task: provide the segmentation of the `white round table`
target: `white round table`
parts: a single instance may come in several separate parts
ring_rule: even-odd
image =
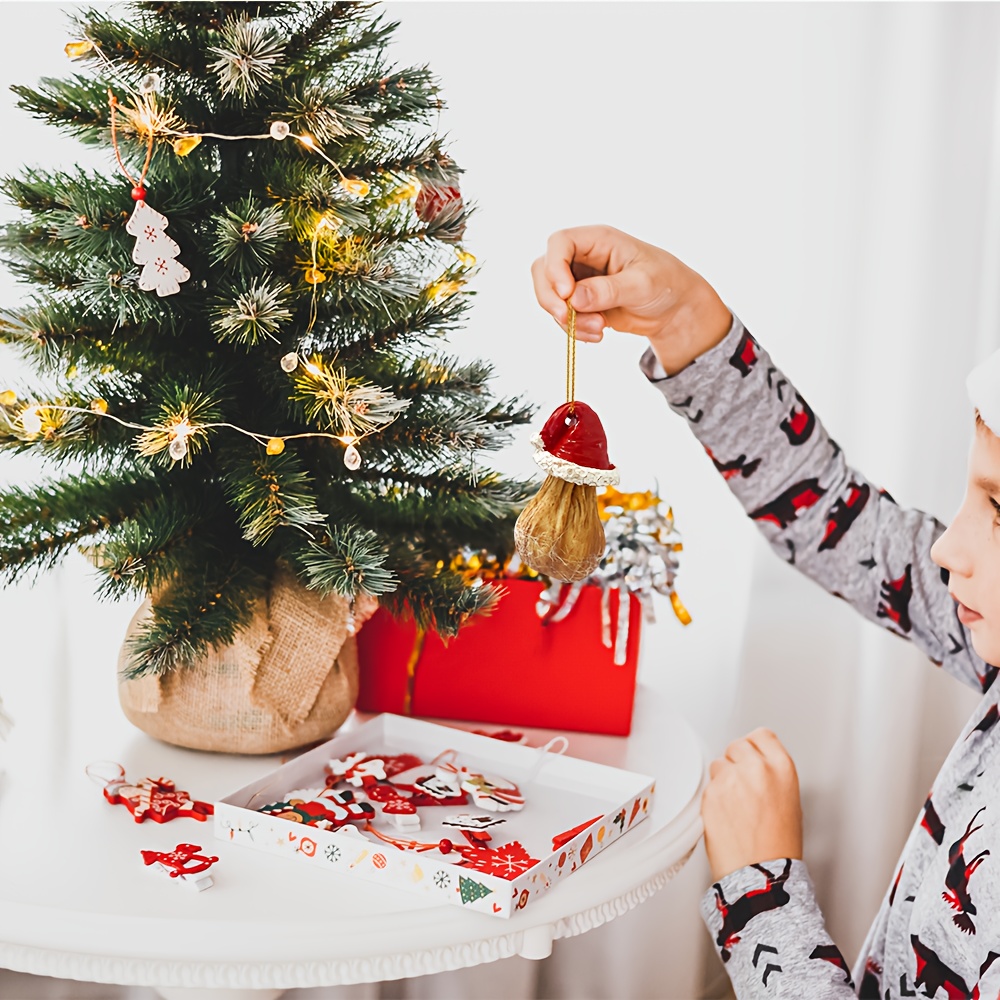
[[[0,672],[0,695],[17,724],[7,744],[0,743],[0,898],[0,967],[29,973],[95,982],[153,986],[166,1000],[272,1000],[287,989],[396,979],[467,967],[516,955],[539,959],[551,953],[553,940],[586,932],[631,909],[667,883],[689,857],[701,834],[699,803],[705,780],[705,754],[694,731],[655,693],[640,686],[632,735],[626,738],[570,733],[568,754],[656,776],[656,795],[650,817],[531,906],[505,921],[447,905],[429,906],[422,897],[303,865],[214,839],[210,821],[134,822],[125,807],[109,805],[83,771],[88,762],[111,759],[124,765],[129,779],[166,776],[197,798],[213,801],[274,768],[281,758],[206,754],[161,744],[130,726],[118,707],[114,675],[116,654],[131,608],[96,605],[71,577],[46,581],[39,591],[10,590],[0,604],[0,634],[7,636],[6,665]],[[179,842],[196,843],[219,857],[212,888],[200,893],[142,865],[140,850],[170,850]],[[532,746],[544,744],[555,732],[524,729]],[[59,616],[44,612],[58,600]],[[476,723],[444,723],[478,729]]]

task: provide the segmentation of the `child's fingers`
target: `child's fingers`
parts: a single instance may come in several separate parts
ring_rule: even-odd
[[[560,297],[548,277],[545,258],[539,258],[532,265],[531,270],[534,289],[537,301],[541,307],[550,313],[563,330],[567,330],[568,318],[568,308],[564,299]],[[604,316],[599,313],[578,313],[576,317],[576,329],[577,339],[590,342],[599,342],[603,337],[603,329],[607,324]]]
[[[765,759],[773,763],[792,763],[792,759],[787,750],[773,731],[765,728],[759,728],[748,734],[745,738],[750,744],[754,746]]]
[[[554,233],[549,237],[545,256],[541,258],[544,277],[559,298],[568,299],[574,288],[576,280],[571,268],[572,263],[578,256],[578,249],[572,230],[561,230]]]
[[[653,292],[647,275],[641,268],[630,267],[609,275],[598,275],[580,280],[576,283],[569,303],[580,312],[605,312],[620,307],[631,309],[644,307],[653,297]]]
[[[539,258],[531,265],[531,272],[534,290],[539,305],[553,316],[557,322],[564,327],[568,319],[568,309],[564,298],[558,294],[554,285],[550,280],[547,272],[545,258]]]

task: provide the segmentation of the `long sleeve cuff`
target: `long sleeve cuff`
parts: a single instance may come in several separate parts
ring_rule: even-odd
[[[655,383],[669,383],[670,392],[665,385],[660,387],[671,401],[674,392],[681,393],[680,398],[711,382],[735,351],[745,332],[745,328],[737,316],[731,310],[732,322],[726,337],[687,365],[684,369],[672,375],[667,374],[652,348],[648,347],[640,358],[639,367],[649,381]]]
[[[741,868],[719,880],[703,897],[700,910],[739,998],[774,997],[849,997],[854,995],[849,968],[840,951],[827,934],[807,869],[801,860],[783,858]]]

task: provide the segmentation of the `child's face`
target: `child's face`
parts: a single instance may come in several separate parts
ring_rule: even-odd
[[[1000,439],[984,425],[978,423],[970,453],[967,491],[963,502],[952,523],[931,548],[931,558],[949,573],[949,591],[959,604],[958,616],[970,633],[974,650],[988,664],[1000,666]]]

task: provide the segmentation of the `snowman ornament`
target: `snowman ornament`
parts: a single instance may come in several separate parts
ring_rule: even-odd
[[[139,288],[145,291],[155,291],[159,297],[175,294],[180,290],[180,284],[190,278],[190,271],[176,259],[180,252],[180,246],[164,232],[170,223],[167,217],[148,206],[145,201],[146,189],[141,186],[135,186],[132,193],[136,206],[126,225],[126,231],[137,240],[132,255],[133,262],[143,266],[139,281]]]

